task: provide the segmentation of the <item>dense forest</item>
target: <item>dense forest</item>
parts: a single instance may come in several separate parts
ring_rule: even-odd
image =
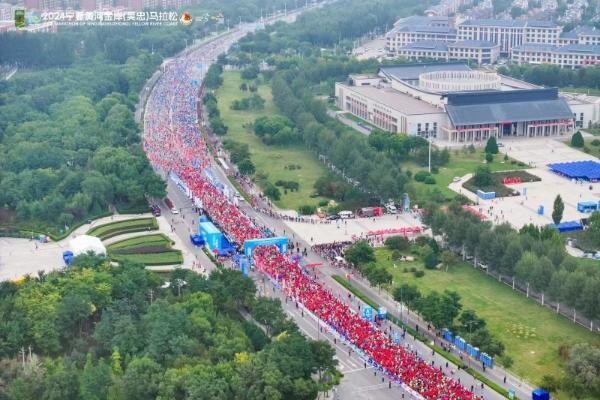
[[[56,235],[86,219],[107,213],[111,204],[121,211],[146,210],[145,195],[162,196],[165,192],[165,185],[152,170],[140,146],[140,127],[135,123],[134,114],[139,91],[164,59],[183,49],[185,45],[219,28],[216,19],[208,18],[206,22],[199,22],[190,26],[156,27],[82,27],[61,29],[58,33],[21,34],[5,33],[0,35],[0,65],[19,66],[19,72],[9,80],[0,82],[0,231],[5,234],[20,235],[34,231]],[[262,9],[264,13],[283,9],[285,0],[228,0],[203,3],[202,11],[213,15],[222,14],[228,21],[251,20],[259,17]]]
[[[42,273],[20,284],[1,282],[0,288],[0,400],[73,400],[232,399],[314,399],[318,391],[328,386],[311,378],[317,375],[335,377],[334,350],[326,343],[307,340],[283,312],[279,301],[255,296],[256,286],[238,271],[218,270],[206,278],[191,271],[178,270],[166,279],[144,269],[142,265],[124,263],[116,268],[106,260],[95,256],[81,256],[67,272]],[[239,311],[249,312],[253,319],[244,319]],[[253,320],[264,324],[261,329]]]

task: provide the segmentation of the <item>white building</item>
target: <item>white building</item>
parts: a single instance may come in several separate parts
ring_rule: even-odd
[[[600,65],[600,45],[572,44],[566,45],[561,47],[548,45],[541,45],[525,44],[514,48],[511,54],[511,61],[516,64],[553,64],[561,67],[574,68]]]
[[[451,27],[451,20],[447,17],[429,17],[413,16],[398,20],[394,25],[394,28],[386,34],[386,50],[389,56],[393,57],[398,56],[398,49],[412,43],[422,41],[429,41],[452,42],[456,41],[456,30]]]
[[[474,61],[478,64],[491,64],[496,62],[500,53],[500,46],[492,42],[480,41],[470,41],[462,41],[447,43],[436,41],[421,41],[409,44],[398,49],[396,55],[412,60],[430,59],[447,61],[452,60]]]
[[[561,27],[549,21],[499,20],[488,19],[484,20],[468,20],[459,25],[457,35],[458,40],[475,40],[490,41],[499,44],[501,53],[508,53],[515,47],[525,43],[543,43],[556,44],[562,31]]]

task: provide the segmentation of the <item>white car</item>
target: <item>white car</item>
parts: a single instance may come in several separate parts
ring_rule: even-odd
[[[171,209],[172,214],[176,214],[175,215],[179,214],[179,210],[178,209],[174,207],[174,208]]]

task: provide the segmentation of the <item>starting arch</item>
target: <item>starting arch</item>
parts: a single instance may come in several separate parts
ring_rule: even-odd
[[[287,253],[288,244],[289,240],[287,237],[274,237],[270,238],[246,240],[244,244],[244,252],[245,256],[250,258],[252,257],[254,248],[261,246],[265,246],[276,245],[281,253]]]

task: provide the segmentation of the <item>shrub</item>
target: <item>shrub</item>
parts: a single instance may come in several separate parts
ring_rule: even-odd
[[[526,164],[522,162],[518,162],[518,166],[523,167],[526,165]]]
[[[509,161],[509,158],[507,154],[505,154],[503,159],[505,162]]]
[[[571,146],[580,148],[583,147],[584,147],[584,140],[582,135],[580,131],[576,131],[578,132],[574,133],[571,139]]]
[[[319,200],[318,206],[320,207],[324,207],[328,205],[328,201],[326,200],[321,200],[320,202]]]
[[[399,250],[394,250],[391,256],[392,260],[399,260],[402,256],[402,255]]]
[[[436,183],[436,181],[434,177],[432,176],[427,176],[424,181],[425,185],[426,184],[432,185]]]
[[[425,275],[425,271],[421,270],[417,270],[419,271],[414,271],[414,275],[416,278],[420,278],[424,276]]]
[[[512,160],[509,162],[513,165],[517,164],[517,161],[516,160]]]
[[[591,141],[591,145],[596,146],[600,146],[600,139],[595,139]]]
[[[485,157],[485,159],[487,163],[491,163],[492,162],[494,157],[492,153],[486,152]]]
[[[414,179],[419,182],[423,182],[431,175],[426,171],[418,171],[418,172],[414,174]]]
[[[429,252],[428,252],[424,258],[424,264],[426,269],[435,269],[439,263],[438,257],[436,253],[437,252],[431,251]]]
[[[264,194],[270,198],[275,201],[280,200],[281,196],[281,192],[279,190],[276,186],[269,182],[266,182],[264,186]]]
[[[400,251],[408,249],[410,245],[409,241],[405,238],[401,236],[391,236],[385,239],[385,245],[388,249],[393,250],[400,250]]]
[[[587,146],[585,146],[584,145],[583,150],[585,153],[590,153],[591,149]]]
[[[298,212],[302,215],[313,215],[316,211],[316,207],[312,205],[303,205],[299,207]]]

